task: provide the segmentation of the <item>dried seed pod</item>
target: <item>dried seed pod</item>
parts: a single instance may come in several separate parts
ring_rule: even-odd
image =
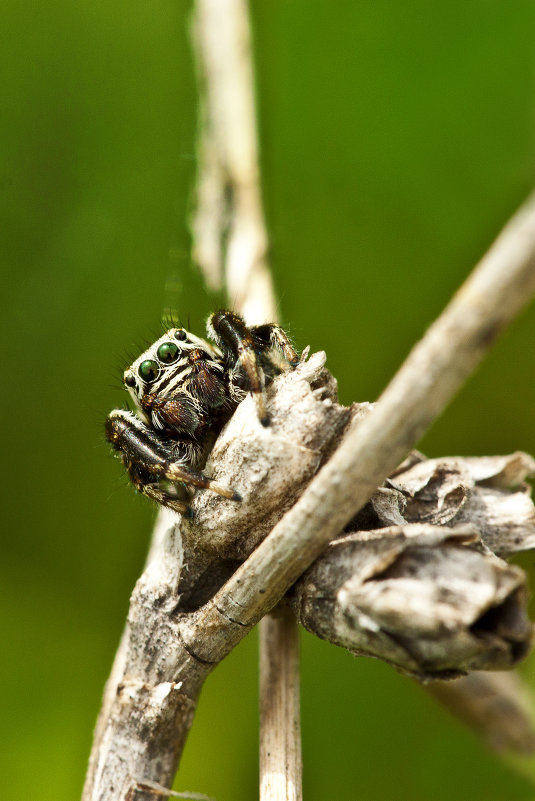
[[[532,631],[525,612],[526,597],[524,572],[501,561],[485,545],[500,555],[535,545],[535,511],[523,480],[534,471],[535,463],[525,453],[498,457],[429,459],[413,451],[348,525],[348,533],[329,547],[296,586],[292,599],[300,621],[311,631],[354,652],[381,657],[404,671],[420,676],[452,676],[477,668],[494,669],[510,667],[526,653]],[[192,611],[208,600],[273,527],[332,452],[350,421],[368,414],[372,404],[356,404],[350,410],[337,404],[336,383],[324,367],[324,354],[315,354],[293,371],[277,378],[267,394],[272,424],[268,430],[259,425],[249,399],[243,402],[215,445],[206,469],[221,483],[238,488],[244,500],[241,505],[226,503],[208,493],[199,493],[193,501],[194,519],[181,521],[179,536],[183,568],[178,579],[179,611]]]
[[[445,457],[438,459],[422,460],[397,473],[392,479],[392,486],[401,492],[406,501],[404,516],[407,522],[428,522],[433,524],[454,526],[469,523],[477,527],[485,544],[496,554],[503,556],[535,547],[535,510],[530,495],[530,487],[525,482],[528,477],[535,475],[535,461],[528,454],[517,452],[506,456],[484,457]]]
[[[411,524],[349,534],[335,541],[294,586],[291,596],[292,605],[300,623],[311,632],[356,654],[379,657],[404,672],[426,678],[447,678],[475,669],[508,669],[526,654],[530,644],[532,628],[525,611],[526,593],[524,572],[502,561],[482,545],[477,530],[470,526],[460,526],[455,529],[424,524]]]

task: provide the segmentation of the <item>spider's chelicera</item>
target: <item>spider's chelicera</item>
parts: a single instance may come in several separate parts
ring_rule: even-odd
[[[135,413],[120,409],[113,410],[106,421],[106,437],[120,454],[134,488],[161,504],[186,515],[191,513],[189,504],[195,487],[206,488],[232,500],[241,500],[237,492],[219,485],[201,472],[208,455],[219,433],[247,392],[253,393],[260,422],[266,427],[270,422],[266,409],[264,387],[286,366],[296,367],[299,358],[285,332],[273,323],[248,328],[242,318],[234,312],[222,310],[211,315],[207,324],[208,334],[214,345],[180,328],[171,328],[138,358],[124,373],[124,382],[135,405]]]

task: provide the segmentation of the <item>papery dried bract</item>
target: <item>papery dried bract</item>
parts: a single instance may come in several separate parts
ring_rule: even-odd
[[[350,534],[335,541],[294,586],[292,604],[300,622],[310,631],[357,654],[382,658],[401,670],[423,677],[449,677],[469,670],[509,668],[526,654],[531,638],[531,625],[525,613],[526,591],[523,571],[504,562],[482,546],[476,530],[465,526],[453,529],[422,524],[413,524]]]

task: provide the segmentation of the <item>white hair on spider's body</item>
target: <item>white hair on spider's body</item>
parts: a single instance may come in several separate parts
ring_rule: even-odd
[[[192,334],[184,329],[172,328],[167,331],[137,358],[124,373],[124,382],[137,411],[145,421],[147,416],[141,404],[142,399],[146,394],[157,395],[171,395],[179,389],[186,391],[191,373],[191,365],[189,359],[190,351],[197,350],[202,351],[210,362],[211,368],[223,373],[224,369],[221,363],[222,355],[218,348],[205,340]],[[180,358],[167,365],[158,358],[158,351],[161,346],[171,342],[180,349]],[[140,377],[140,366],[145,362],[151,361],[157,363],[158,369],[158,377],[149,384]],[[192,398],[192,403],[200,408],[200,404]],[[180,339],[176,336],[179,331],[185,338]]]
[[[269,426],[269,416],[266,409],[265,386],[283,371],[298,366],[299,358],[284,331],[273,323],[248,328],[242,317],[232,311],[222,309],[209,316],[208,337],[215,339],[213,344],[179,327],[173,327],[141,353],[124,373],[124,384],[134,405],[134,412],[115,408],[106,419],[106,437],[123,462],[135,489],[158,503],[188,516],[192,514],[190,501],[195,488],[208,489],[229,500],[240,501],[240,494],[233,489],[220,486],[211,478],[200,472],[218,435],[242,399],[250,391],[255,399],[258,421],[263,426]]]

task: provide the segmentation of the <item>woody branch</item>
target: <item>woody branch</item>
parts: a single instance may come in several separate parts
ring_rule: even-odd
[[[192,612],[176,616],[176,595],[184,554],[179,532],[168,520],[161,519],[147,567],[133,593],[127,629],[106,694],[90,766],[85,799],[122,799],[131,788],[133,781],[142,778],[170,785],[192,720],[198,693],[208,673],[276,603],[383,482],[445,406],[490,347],[495,336],[529,300],[535,289],[535,199],[531,197],[506,227],[494,245],[411,354],[372,410],[349,429],[337,450],[316,475],[295,504],[209,602]],[[306,403],[301,410],[293,398],[291,415],[281,416],[291,421],[293,437],[300,420],[308,426],[311,413]],[[237,425],[254,418],[245,400],[235,416]],[[269,456],[261,437],[275,434],[258,426],[258,452]],[[200,496],[195,510],[201,518],[203,504],[209,504],[208,494]],[[223,506],[219,506],[213,528],[220,526]],[[307,452],[302,447],[297,454],[301,465]]]
[[[127,626],[105,694],[89,768],[83,799],[137,798],[153,798],[152,791],[141,789],[143,781],[171,784],[194,713],[198,694],[208,673],[275,604],[383,482],[442,410],[489,348],[496,336],[528,301],[535,289],[535,201],[532,197],[511,221],[473,274],[411,354],[371,412],[348,430],[334,455],[327,461],[295,504],[209,602],[192,612],[176,614],[176,601],[184,560],[184,546],[187,536],[168,515],[161,515],[146,568],[133,593]],[[292,426],[299,427],[300,413],[295,411]]]

